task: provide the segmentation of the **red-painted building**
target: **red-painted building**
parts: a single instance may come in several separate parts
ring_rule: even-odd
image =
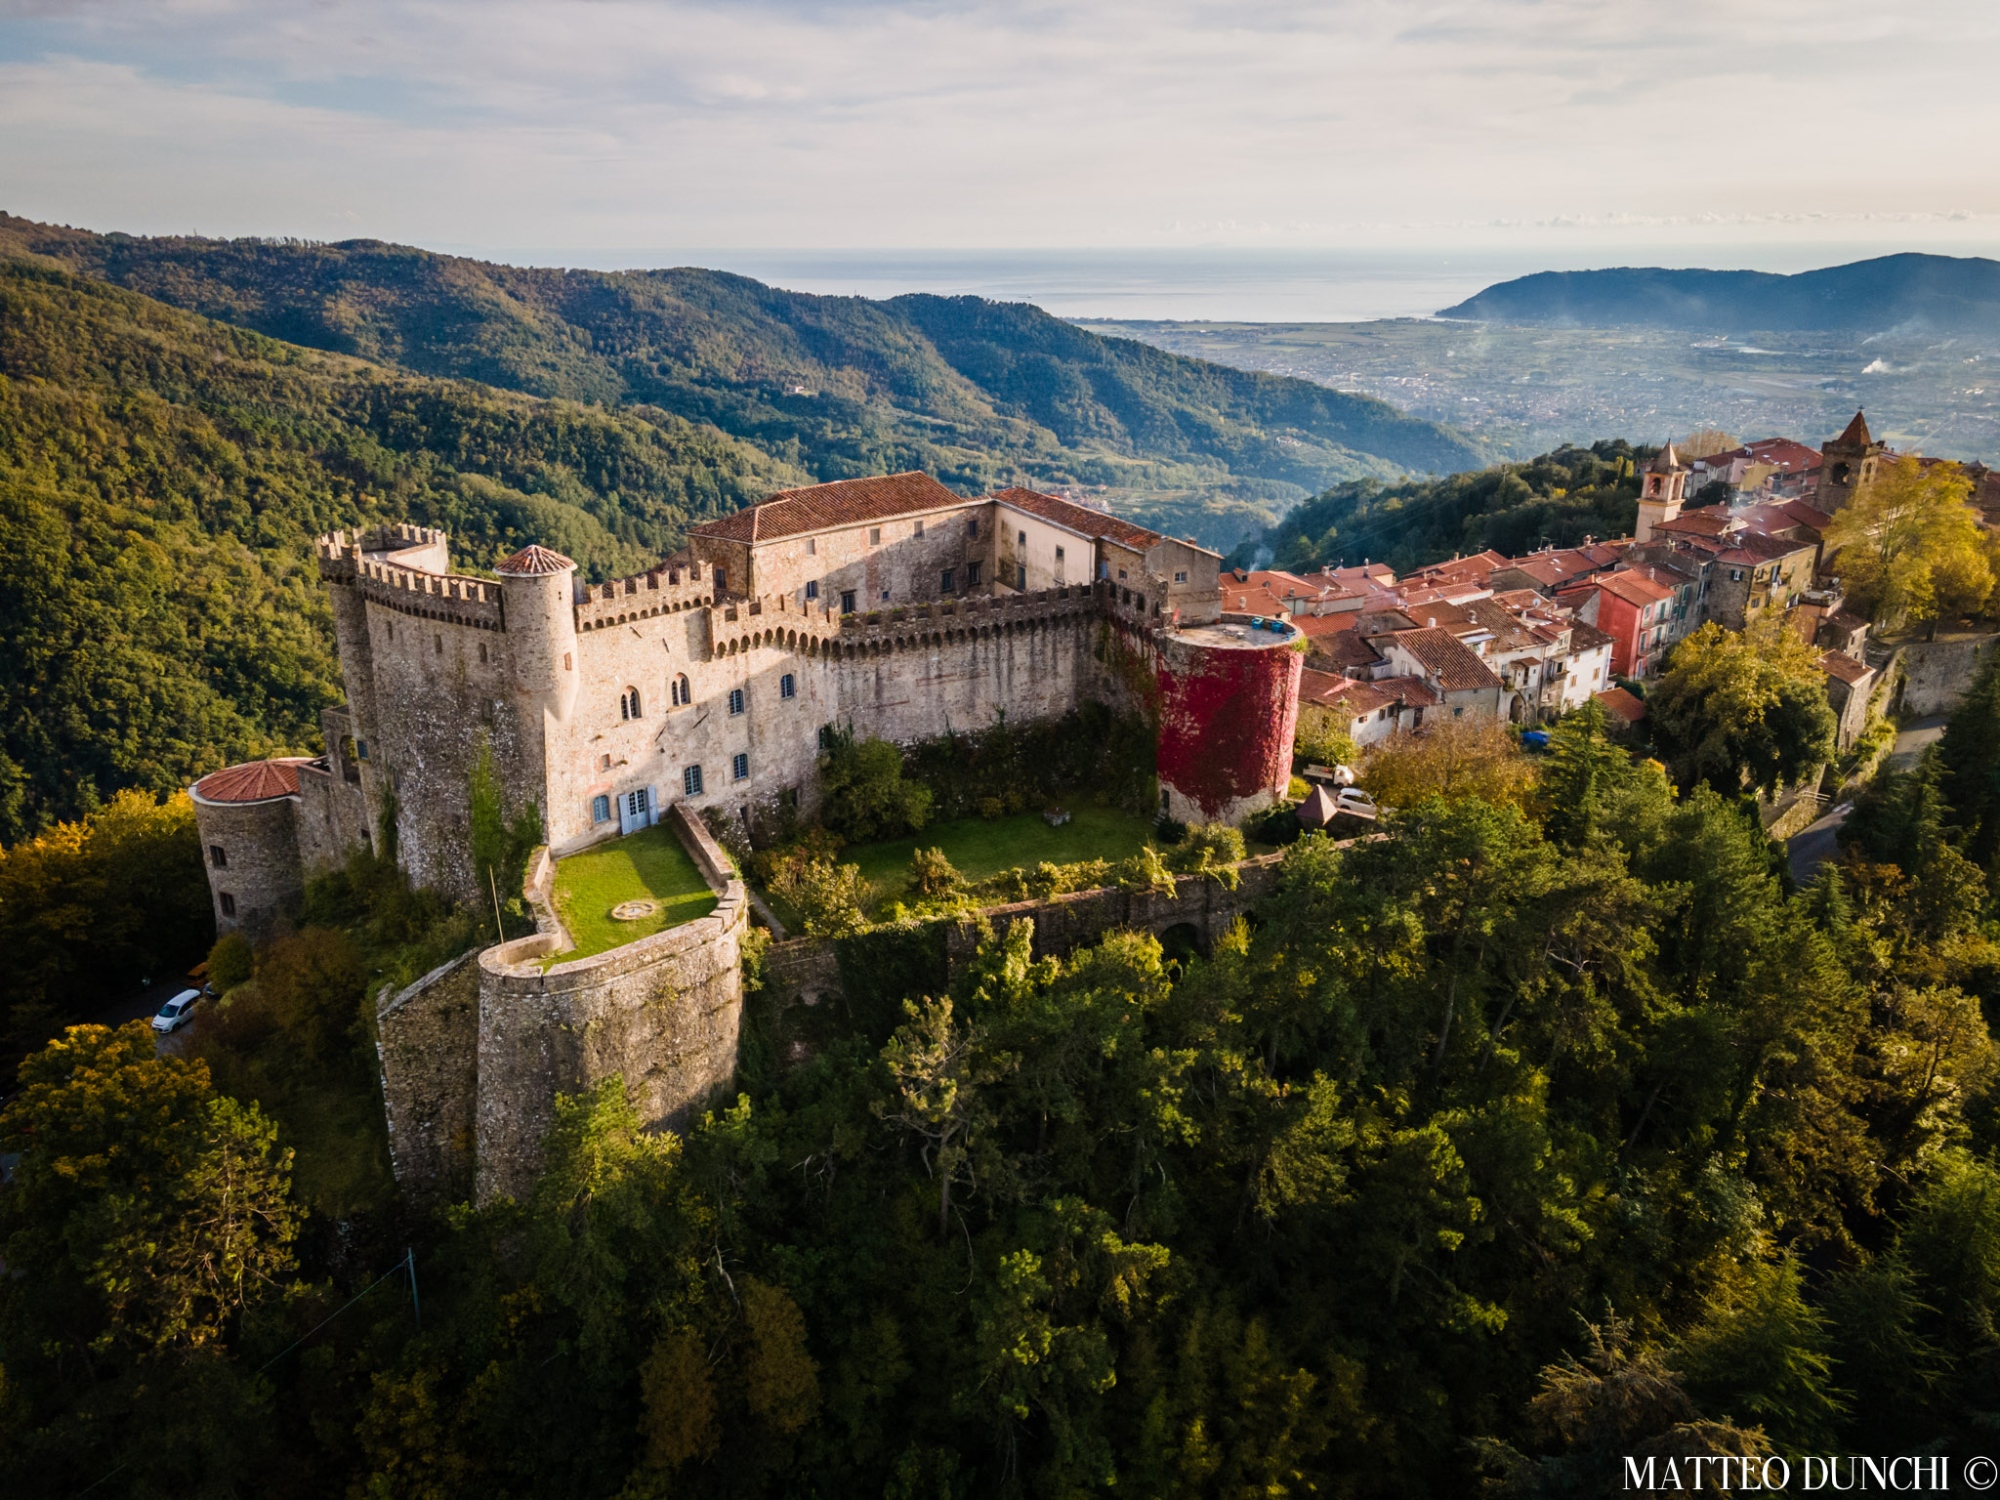
[[[1581,580],[1558,596],[1559,602],[1572,609],[1577,616],[1612,638],[1611,671],[1619,677],[1644,678],[1657,670],[1669,644],[1673,591],[1632,570],[1620,569]]]

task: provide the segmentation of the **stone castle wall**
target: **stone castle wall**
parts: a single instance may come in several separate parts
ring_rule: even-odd
[[[1893,645],[1887,659],[1878,663],[1874,651],[1870,652],[1870,665],[1877,665],[1883,679],[1893,683],[1894,705],[1905,715],[1924,716],[1950,712],[1970,688],[2000,637],[1989,633],[1954,634],[1935,641],[1912,640]]]
[[[415,1203],[431,1206],[468,1200],[473,1191],[480,995],[478,953],[473,950],[427,974],[399,993],[384,987],[377,1004],[377,1039],[392,1164],[398,1182]]]
[[[719,898],[715,911],[700,919],[593,957],[543,968],[542,961],[563,939],[547,932],[490,948],[479,955],[479,1017],[476,1056],[476,1196],[481,1203],[526,1193],[540,1169],[557,1094],[582,1093],[606,1077],[622,1076],[642,1120],[651,1128],[680,1128],[734,1076],[741,1005],[740,952],[749,907],[744,887],[698,819],[677,806],[672,822]]]
[[[192,797],[210,887],[218,935],[240,929],[253,938],[263,938],[278,922],[288,904],[304,892],[298,825],[299,798],[290,795],[243,803],[211,803],[197,794]],[[222,850],[220,866],[215,856]]]

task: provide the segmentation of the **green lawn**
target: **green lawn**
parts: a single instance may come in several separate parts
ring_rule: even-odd
[[[551,965],[592,956],[702,917],[714,909],[718,900],[669,826],[657,825],[558,861],[554,873],[554,900],[557,912],[576,945],[573,950],[550,958]],[[622,902],[648,897],[661,903],[658,912],[636,921],[613,920],[611,910]]]
[[[845,848],[839,862],[856,864],[874,888],[878,905],[900,900],[907,896],[911,857],[917,848],[939,848],[967,880],[978,881],[1015,867],[1032,868],[1041,863],[1068,864],[1090,859],[1122,860],[1134,854],[1154,835],[1152,821],[1123,811],[1085,805],[1075,808],[1069,823],[1050,828],[1036,811],[993,820],[973,819],[929,825],[917,837]]]

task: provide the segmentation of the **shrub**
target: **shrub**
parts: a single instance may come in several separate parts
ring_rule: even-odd
[[[208,957],[208,981],[220,996],[249,980],[254,970],[254,954],[248,938],[239,930],[221,936],[210,950]]]
[[[872,894],[857,865],[834,865],[830,860],[799,858],[785,863],[773,876],[770,889],[795,911],[806,936],[835,937],[849,936],[864,930],[868,924],[863,911]]]
[[[1175,871],[1210,875],[1231,889],[1237,887],[1239,877],[1234,866],[1247,856],[1244,834],[1228,824],[1210,822],[1189,828],[1184,840],[1172,853],[1167,862],[1169,867]]]
[[[1007,807],[1005,798],[989,795],[978,798],[976,804],[978,815],[985,820],[996,820],[1006,815]]]
[[[849,842],[867,842],[920,831],[929,819],[933,794],[924,786],[904,779],[901,753],[894,745],[873,738],[856,744],[842,736],[821,760],[820,771],[823,796],[821,818],[825,826]]]
[[[1115,867],[1118,885],[1127,890],[1148,890],[1170,895],[1177,890],[1173,872],[1169,870],[1156,849],[1149,845]]]
[[[912,889],[919,895],[925,897],[940,897],[953,893],[963,885],[963,878],[940,848],[917,849],[911,859]]]

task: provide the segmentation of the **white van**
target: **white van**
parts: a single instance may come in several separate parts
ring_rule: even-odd
[[[151,1024],[155,1032],[172,1033],[191,1021],[194,1007],[201,998],[201,991],[189,988],[175,995],[167,1001],[152,1019]]]

